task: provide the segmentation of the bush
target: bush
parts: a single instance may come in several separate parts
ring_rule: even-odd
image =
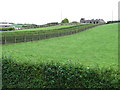
[[[118,74],[117,70],[109,69],[91,68],[85,67],[82,65],[78,66],[62,65],[59,63],[48,63],[36,65],[30,65],[23,63],[25,64],[19,64],[16,62],[12,60],[7,58],[3,58],[3,65],[2,67],[3,71],[2,76],[3,74],[3,79],[2,84],[3,82],[3,88],[116,88],[120,87],[118,83]]]
[[[3,27],[1,28],[0,29],[3,31],[8,31],[15,30],[15,28],[13,27]]]
[[[38,25],[30,24],[28,25],[22,25],[22,28],[38,28]]]
[[[79,22],[75,21],[74,21],[70,23],[77,24],[81,24]]]
[[[0,31],[2,31],[2,27],[0,27]]]
[[[107,24],[116,23],[120,23],[119,19],[118,21],[107,21]]]
[[[63,19],[61,23],[69,23],[69,21],[66,17],[64,20]]]

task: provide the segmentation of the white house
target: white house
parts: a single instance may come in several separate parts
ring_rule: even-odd
[[[0,22],[0,27],[13,27],[11,23],[10,25],[8,22]]]

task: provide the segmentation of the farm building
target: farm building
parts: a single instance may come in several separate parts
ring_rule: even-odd
[[[0,22],[0,27],[13,27],[11,23],[10,25],[8,22]]]
[[[93,20],[95,19],[89,20],[85,20],[85,18],[81,18],[80,23],[83,24],[99,24],[104,23],[106,22],[102,19],[97,19]]]

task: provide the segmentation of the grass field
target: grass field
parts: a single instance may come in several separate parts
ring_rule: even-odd
[[[13,24],[13,26],[15,26],[17,28],[21,28],[23,26],[21,25]]]
[[[64,28],[76,26],[78,25],[59,25],[57,26],[44,27],[38,28],[26,29],[14,31],[11,32],[25,31],[29,31],[40,30],[50,30],[55,29]]]
[[[118,29],[117,24],[106,24],[108,25],[104,25],[93,28],[76,34],[62,37],[53,38],[45,40],[32,42],[21,43],[5,45],[2,46],[2,55],[9,57],[10,57],[14,60],[20,63],[24,63],[26,62],[30,64],[45,62],[45,63],[50,61],[63,63],[64,64],[66,63],[73,64],[75,63],[79,65],[81,63],[88,66],[99,65],[101,66],[99,67],[106,67],[113,66],[117,67],[118,61],[118,51],[117,53],[118,47]]]
[[[30,31],[43,30],[51,30],[55,29],[66,28],[76,26],[78,25],[58,25],[56,26],[45,27],[37,28],[25,29],[12,31],[6,31],[9,32],[17,32],[26,31]],[[16,27],[18,27],[17,25]]]
[[[27,35],[39,34],[43,34],[46,33],[47,34],[57,32],[61,32],[73,30],[78,29],[84,28],[89,26],[93,26],[93,24],[85,24],[83,25],[68,25],[54,26],[41,28],[27,29],[22,30],[10,31],[1,31],[2,33],[2,35],[9,36],[14,36],[18,35],[22,36]]]

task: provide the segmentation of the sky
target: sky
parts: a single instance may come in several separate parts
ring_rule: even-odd
[[[44,24],[52,22],[58,22],[60,23],[62,19],[67,18],[68,18],[70,22],[74,21],[78,21],[79,22],[81,18],[90,19],[104,19],[105,21],[118,20],[118,3],[120,0],[0,0],[1,5],[0,6],[0,12],[1,10],[0,17],[0,22],[4,21],[8,22],[19,23],[40,24]]]

